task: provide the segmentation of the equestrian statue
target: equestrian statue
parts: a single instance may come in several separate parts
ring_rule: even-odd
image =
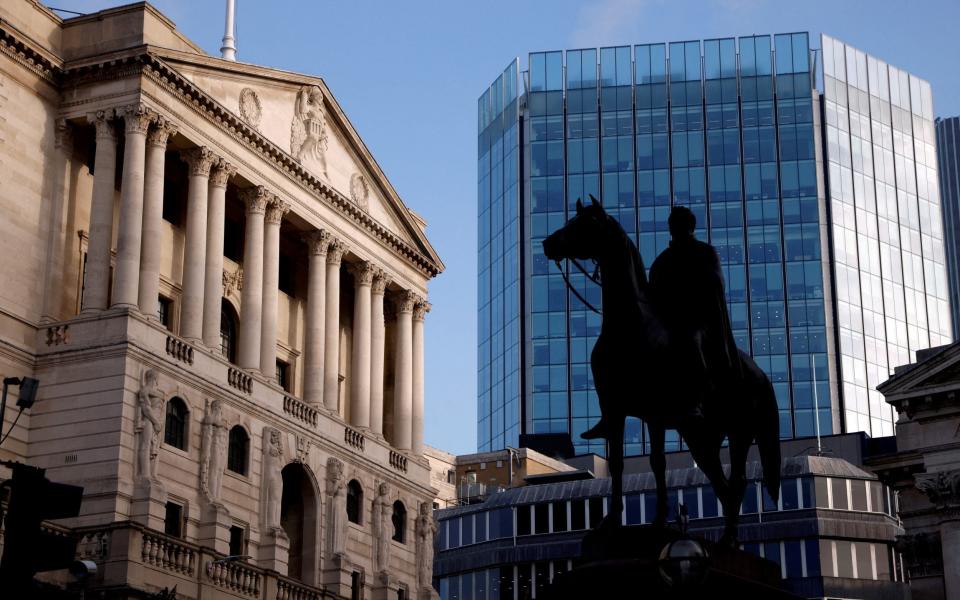
[[[601,526],[619,525],[623,508],[623,441],[626,416],[640,417],[647,425],[651,447],[650,463],[656,479],[657,499],[654,526],[664,526],[668,513],[666,481],[665,430],[676,429],[720,499],[725,517],[723,542],[735,545],[740,508],[746,487],[746,459],[752,443],[758,443],[765,488],[774,501],[779,497],[780,479],[779,414],[772,384],[757,364],[734,344],[726,306],[723,278],[715,248],[694,238],[696,220],[690,209],[675,206],[669,219],[672,242],[652,265],[649,282],[637,247],[619,224],[591,194],[589,206],[576,202],[576,214],[562,227],[543,241],[544,256],[557,263],[570,290],[586,305],[603,316],[601,330],[591,354],[591,366],[602,415],[598,424],[580,436],[586,439],[606,438],[612,482],[611,500],[608,515]],[[592,307],[570,283],[559,261],[567,259],[602,289],[601,310]],[[730,473],[726,476],[719,453],[725,439],[729,441]],[[593,260],[598,268],[592,277],[578,261]]]

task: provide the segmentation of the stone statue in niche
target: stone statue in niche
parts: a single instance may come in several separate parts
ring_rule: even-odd
[[[346,485],[343,462],[331,456],[327,462],[326,485],[326,493],[328,497],[327,510],[328,522],[326,543],[328,556],[341,556],[345,554],[346,531],[346,520],[347,516],[346,503]]]
[[[200,485],[204,495],[211,504],[219,504],[222,479],[227,460],[228,440],[228,429],[222,415],[222,400],[207,401],[203,422],[202,435]]]
[[[135,427],[135,431],[137,438],[137,453],[136,476],[139,481],[152,481],[156,479],[157,473],[157,460],[162,424],[161,420],[164,406],[164,400],[163,393],[158,389],[157,374],[153,369],[146,369],[141,376],[141,385],[138,395],[137,415]]]
[[[422,589],[432,587],[432,572],[435,534],[437,529],[432,512],[432,507],[427,501],[420,504],[416,525],[416,541],[417,545],[416,552],[418,585]]]
[[[239,106],[240,114],[244,121],[254,129],[258,130],[262,114],[262,107],[258,96],[254,90],[250,88],[245,88],[240,92],[239,101]]]
[[[262,465],[263,472],[262,499],[262,516],[265,529],[269,532],[280,537],[285,537],[281,525],[282,477],[281,473],[283,452],[281,433],[276,429],[266,428],[264,432],[264,439]]]
[[[391,541],[392,535],[392,505],[389,499],[389,487],[384,481],[377,485],[377,494],[373,502],[372,531],[374,540],[373,555],[374,572],[379,573],[389,570]]]
[[[291,126],[291,155],[302,163],[306,160],[313,162],[318,168],[321,175],[327,178],[326,152],[328,145],[328,137],[326,119],[323,107],[324,98],[321,89],[317,86],[303,86],[298,93],[295,105],[294,116]]]
[[[369,211],[369,193],[370,195],[369,185],[364,176],[360,173],[354,173],[351,178],[350,187],[350,197],[352,201],[365,211]]]

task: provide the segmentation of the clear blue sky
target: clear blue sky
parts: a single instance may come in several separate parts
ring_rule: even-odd
[[[931,82],[936,115],[960,115],[960,49],[956,40],[960,2],[950,0],[934,2],[815,0],[723,0],[688,2],[682,0],[500,1],[348,1],[236,0],[239,60],[322,76],[406,203],[429,221],[427,232],[448,269],[429,286],[433,307],[426,324],[426,442],[456,454],[476,451],[476,99],[511,59],[534,51],[800,31],[827,33]],[[210,53],[218,56],[223,30],[224,0],[155,0],[153,4],[175,21],[180,30]],[[52,6],[86,13],[122,3],[109,0],[49,0]]]

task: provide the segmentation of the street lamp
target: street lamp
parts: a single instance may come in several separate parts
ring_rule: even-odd
[[[21,378],[15,377],[7,377],[3,379],[2,398],[0,401],[0,445],[9,436],[15,426],[17,421],[24,410],[32,407],[35,401],[39,382],[37,379],[26,377]],[[17,405],[20,409],[18,414],[6,435],[2,435],[2,425],[4,421],[8,389],[9,385],[19,385],[19,391]]]

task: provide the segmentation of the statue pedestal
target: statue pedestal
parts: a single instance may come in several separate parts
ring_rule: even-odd
[[[339,597],[349,598],[351,595],[352,581],[351,583],[352,564],[342,555],[335,555],[324,560],[324,566],[322,574],[322,583],[328,592]]]
[[[199,533],[199,544],[222,554],[229,554],[230,534],[231,521],[229,512],[224,505],[217,503],[209,503],[202,509]]]
[[[167,494],[163,485],[158,481],[143,479],[135,482],[133,498],[130,511],[130,519],[155,531],[164,531],[165,526]]]
[[[258,564],[259,567],[277,572],[287,577],[288,571],[288,562],[289,540],[284,531],[280,528],[272,528],[264,531],[260,540]]]
[[[573,570],[556,576],[544,595],[545,600],[627,597],[640,594],[654,598],[761,598],[773,600],[800,600],[796,596],[781,588],[780,568],[777,564],[740,550],[730,549],[702,539],[681,535],[679,531],[671,529],[658,529],[651,526],[624,526],[592,531],[584,537],[581,549],[583,564]],[[692,563],[663,564],[659,559],[664,548],[672,543],[673,556],[692,555],[683,551],[686,543],[680,540],[694,540],[706,553],[698,567],[683,569]]]
[[[397,598],[398,583],[391,578],[388,572],[375,573],[373,577],[372,600],[389,600]]]

